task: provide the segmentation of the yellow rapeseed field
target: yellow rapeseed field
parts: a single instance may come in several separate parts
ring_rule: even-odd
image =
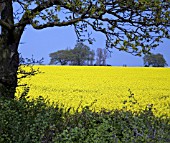
[[[140,108],[145,108],[148,104],[153,104],[156,109],[154,112],[157,116],[160,116],[166,114],[170,117],[170,68],[155,68],[133,67],[102,67],[94,66],[96,67],[88,66],[35,66],[35,68],[40,68],[40,71],[44,72],[30,78],[22,80],[23,83],[27,82],[30,86],[30,90],[29,94],[30,98],[35,98],[40,95],[46,98],[50,99],[51,102],[56,102],[61,103],[65,105],[65,107],[73,107],[76,109],[79,105],[82,100],[82,106],[89,105],[97,99],[96,103],[92,107],[97,111],[103,108],[110,110],[115,109],[120,109],[123,105],[123,101],[127,99],[130,94],[129,88],[139,103],[140,107],[136,105],[134,108],[138,110]],[[17,89],[17,96],[21,91],[21,87]]]

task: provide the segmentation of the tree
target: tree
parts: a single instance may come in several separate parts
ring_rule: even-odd
[[[103,65],[105,66],[106,64],[106,60],[109,56],[109,54],[107,50],[108,49],[103,49],[102,64]]]
[[[95,60],[94,56],[95,58],[95,54],[94,50],[93,50],[89,52],[87,61],[87,65],[91,65],[92,67],[93,63],[94,59]]]
[[[165,59],[164,59],[163,55],[158,53],[159,54],[148,54],[143,57],[145,67],[146,66],[147,67],[151,66],[156,67],[164,67],[169,65],[167,64]]]
[[[170,13],[169,0],[127,0],[129,1],[123,0],[84,0],[0,0],[0,23],[1,27],[0,42],[0,97],[3,96],[11,98],[14,98],[14,94],[17,86],[17,72],[19,64],[19,59],[18,48],[20,41],[22,35],[26,26],[31,24],[34,29],[41,30],[50,27],[59,26],[59,27],[72,25],[75,29],[79,41],[80,40],[87,40],[91,43],[93,42],[93,38],[91,36],[91,32],[88,32],[88,27],[91,27],[95,31],[103,33],[106,37],[106,48],[114,48],[138,55],[149,52],[151,48],[155,48],[158,45],[162,38],[170,38],[170,32],[168,28],[170,25],[169,21],[170,17]]]
[[[90,53],[90,48],[82,43],[80,42],[76,44],[74,49],[72,51],[73,55],[74,55],[72,59],[72,64],[75,65],[84,65],[85,63],[85,61],[87,61],[89,53]]]
[[[97,65],[101,65],[105,66],[106,64],[106,60],[109,56],[107,49],[105,49],[97,48],[96,55],[97,53],[96,64]]]
[[[97,48],[96,53],[97,58],[96,59],[96,65],[101,65],[102,63],[102,59],[103,53],[101,48]]]
[[[49,56],[51,57],[50,64],[58,64],[58,63],[62,65],[67,65],[70,60],[71,56],[71,52],[67,49],[65,50],[60,50],[56,52],[50,54]]]

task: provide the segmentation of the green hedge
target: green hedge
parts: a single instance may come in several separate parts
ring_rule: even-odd
[[[28,101],[24,98],[17,100],[13,100],[0,98],[0,143],[63,143],[118,143],[144,143],[142,142],[151,143],[166,143],[170,142],[170,121],[168,117],[161,118],[155,117],[152,112],[152,108],[147,108],[139,113],[140,114],[135,114],[125,109],[113,111],[107,111],[103,110],[99,113],[90,111],[89,107],[84,107],[81,112],[75,112],[75,114],[70,114],[68,110],[67,113],[64,108],[58,108],[58,105],[47,106],[45,101],[41,96],[37,99],[32,101]]]

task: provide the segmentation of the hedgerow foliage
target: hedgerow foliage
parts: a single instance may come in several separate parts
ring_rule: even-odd
[[[121,110],[109,111],[103,110],[99,112],[95,112],[91,110],[89,106],[84,107],[80,113],[76,109],[74,114],[71,114],[69,109],[67,110],[57,105],[49,105],[47,100],[46,100],[40,96],[40,97],[35,100],[29,101],[24,97],[17,100],[11,100],[3,98],[0,98],[0,143],[66,143],[92,143],[94,142],[99,143],[103,143],[107,142],[112,143],[129,143],[134,142],[163,143],[170,142],[169,134],[170,134],[170,121],[168,117],[159,118],[154,115],[152,111],[152,106],[140,111],[140,113],[136,113],[131,111],[126,108],[122,108]],[[130,104],[136,104],[135,102]]]

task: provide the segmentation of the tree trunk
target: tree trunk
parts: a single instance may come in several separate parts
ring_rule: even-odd
[[[0,39],[0,97],[14,98],[15,93],[17,85],[17,72],[19,64],[19,60],[18,47],[19,43],[24,27],[20,27],[14,28],[14,21],[13,14],[12,1],[10,0],[6,0],[5,2],[4,0],[5,6],[5,7],[1,14],[1,20],[2,20],[12,26],[10,27],[12,28],[8,28],[4,26],[1,26],[2,32],[1,30]]]
[[[19,55],[17,51],[17,50],[12,51],[14,50],[12,49],[17,49],[17,46],[14,42],[13,44],[7,43],[2,43],[0,46],[0,97],[14,98],[15,92],[17,85],[17,72],[19,64]]]

